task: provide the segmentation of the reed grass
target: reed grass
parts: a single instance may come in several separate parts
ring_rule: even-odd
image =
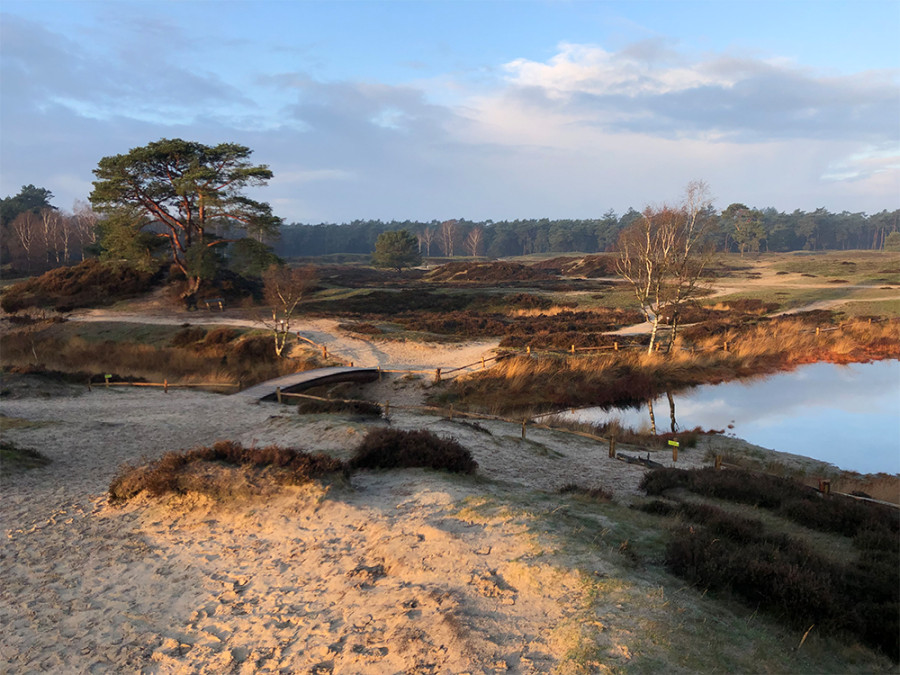
[[[81,374],[86,379],[103,380],[105,374],[113,375],[112,381],[134,380],[190,384],[199,382],[226,385],[251,384],[319,365],[316,351],[297,358],[277,358],[270,337],[262,335],[241,336],[226,329],[188,335],[184,332],[179,334],[165,347],[130,341],[94,341],[75,336],[60,336],[39,328],[12,331],[0,337],[0,362],[6,368],[23,368]]]
[[[869,323],[865,320],[853,320],[834,330],[816,330],[802,316],[781,318],[754,325],[730,328],[722,334],[698,339],[692,343],[678,341],[670,353],[613,352],[591,355],[520,356],[503,360],[494,368],[457,380],[437,398],[464,407],[487,410],[495,414],[538,412],[582,406],[622,406],[638,403],[666,392],[701,384],[715,383],[790,369],[798,365],[822,361],[845,363],[900,357],[900,320]]]

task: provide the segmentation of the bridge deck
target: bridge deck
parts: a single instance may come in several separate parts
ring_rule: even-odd
[[[280,388],[283,393],[294,393],[320,385],[346,381],[371,382],[378,378],[379,369],[375,368],[347,367],[326,367],[291,374],[263,382],[238,392],[232,395],[254,400],[274,400],[276,396],[276,389]]]

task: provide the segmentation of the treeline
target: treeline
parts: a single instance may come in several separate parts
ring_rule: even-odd
[[[641,214],[630,209],[620,216],[610,210],[599,219],[529,219],[509,221],[472,221],[461,219],[442,221],[404,221],[358,220],[344,224],[290,224],[282,227],[280,240],[275,245],[276,253],[283,257],[318,256],[332,254],[372,254],[379,233],[404,228],[418,237],[420,252],[426,256],[476,256],[503,257],[541,253],[585,252],[592,253],[614,250],[620,232]],[[740,204],[732,204],[722,212],[708,214],[717,221],[713,230],[714,244],[719,251],[751,252],[814,250],[882,249],[891,233],[900,231],[900,209],[873,214],[841,212],[833,213],[823,208],[810,212],[796,210],[791,213],[780,212],[773,208],[752,209]]]
[[[96,253],[91,249],[97,243],[99,218],[86,202],[76,202],[72,212],[64,212],[49,203],[53,196],[49,190],[26,184],[18,194],[0,200],[0,259],[6,272],[39,272],[80,261]]]

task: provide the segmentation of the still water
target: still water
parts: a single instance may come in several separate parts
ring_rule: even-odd
[[[698,387],[673,396],[678,429],[717,429],[763,447],[820,459],[844,469],[867,473],[900,473],[900,360],[887,360],[878,362],[841,365],[818,363],[799,367],[795,370],[766,377]],[[617,419],[623,426],[639,429],[650,429],[648,406],[639,408],[615,409],[588,408],[576,411],[569,416],[583,421],[604,422]],[[657,432],[670,432],[670,406],[666,395],[653,402]]]

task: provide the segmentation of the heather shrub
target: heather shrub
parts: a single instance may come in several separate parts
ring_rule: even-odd
[[[219,327],[211,330],[206,334],[203,340],[205,346],[224,345],[234,341],[238,336],[238,331],[232,328],[224,327]]]
[[[241,444],[230,441],[218,441],[213,446],[166,453],[157,460],[139,467],[124,465],[110,483],[109,493],[110,503],[122,503],[145,491],[152,496],[160,496],[168,493],[181,494],[192,491],[202,492],[214,497],[223,491],[223,486],[197,479],[192,470],[199,463],[218,463],[254,470],[274,469],[266,475],[275,484],[300,484],[320,478],[346,473],[346,465],[341,461],[320,453],[312,454],[296,449],[271,446],[260,448],[244,448]]]
[[[607,503],[613,501],[613,494],[607,490],[600,487],[590,488],[586,488],[574,483],[569,483],[560,488],[560,494],[566,494],[575,496],[591,502],[602,503]]]
[[[826,497],[791,480],[739,471],[661,469],[646,475],[641,486],[650,494],[661,494],[670,489],[683,489],[708,496],[769,509],[781,517],[815,529],[849,537],[859,554],[855,561],[845,564],[829,561],[790,535],[768,531],[761,521],[739,517],[710,504],[672,503],[655,500],[637,507],[644,512],[677,517],[691,524],[678,532],[666,548],[666,564],[672,572],[699,587],[729,593],[801,630],[815,623],[822,631],[849,635],[883,651],[895,660],[900,659],[900,547],[898,543],[898,511],[837,496]]]
[[[335,400],[302,399],[297,407],[298,414],[321,414],[336,413],[353,415],[376,416],[380,416],[382,411],[381,406],[375,403],[365,401]]]
[[[4,440],[0,440],[0,475],[4,476],[19,470],[23,470],[41,467],[48,464],[52,461],[41,453],[33,449],[20,447],[10,442]]]
[[[195,344],[205,339],[207,332],[204,328],[198,327],[186,327],[173,335],[169,341],[169,345],[173,347],[183,347]]]
[[[369,432],[358,446],[350,463],[352,468],[389,468],[418,467],[472,474],[477,468],[477,463],[473,458],[469,450],[463,447],[454,439],[444,439],[427,430],[412,430],[408,431],[384,428],[378,428]]]

